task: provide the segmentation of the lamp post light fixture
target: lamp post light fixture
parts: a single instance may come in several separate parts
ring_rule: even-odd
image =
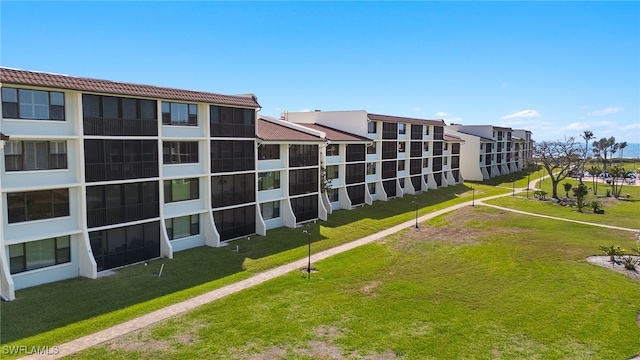
[[[415,204],[415,228],[419,230],[418,217],[419,204],[417,200],[415,200],[411,202],[414,204]]]
[[[475,188],[472,184],[472,207],[475,207]]]
[[[308,240],[308,267],[307,265],[308,280],[310,279],[311,267],[311,233],[306,229],[302,231],[304,232],[303,233],[307,234]]]

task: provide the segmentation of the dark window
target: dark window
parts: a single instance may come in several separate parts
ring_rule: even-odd
[[[423,145],[423,150],[424,152],[428,152],[429,150],[429,142],[424,142]]]
[[[337,179],[339,176],[339,166],[337,165],[331,165],[326,167],[326,180],[328,180]]]
[[[452,170],[452,174],[455,182],[457,183],[460,182],[459,171],[460,170]]]
[[[291,196],[315,192],[319,191],[318,180],[318,168],[311,168],[311,169],[289,170],[289,195]]]
[[[423,126],[422,125],[414,124],[412,124],[411,127],[411,139],[414,140],[421,140],[423,137],[422,132],[424,131],[422,130]]]
[[[289,167],[293,167],[312,166],[318,165],[318,145],[304,145],[292,144],[289,149]]]
[[[399,160],[397,163],[398,171],[404,171],[405,169],[405,161],[403,160]]]
[[[351,186],[347,187],[347,192],[352,205],[359,205],[364,203],[365,201],[365,186],[366,185],[363,184],[359,185]]]
[[[70,244],[70,236],[59,237],[46,239],[13,245],[9,245],[10,273],[13,274],[36,269],[69,262],[71,261]]]
[[[372,121],[369,121],[367,125],[368,129],[368,133],[373,134],[374,134],[378,131],[377,130],[376,122]]]
[[[87,223],[89,227],[95,227],[134,221],[157,217],[159,216],[159,204],[158,181],[145,182],[90,186],[86,187],[87,201]]]
[[[281,187],[280,182],[280,171],[275,171],[273,172],[268,172],[258,173],[258,190],[265,190],[278,189]]]
[[[443,136],[444,130],[443,126],[434,126],[434,140],[443,140]]]
[[[198,163],[198,142],[174,142],[164,141],[163,144],[163,160],[164,164],[194,163]]]
[[[372,175],[376,174],[376,163],[367,163],[366,166],[366,174],[368,175]]]
[[[415,191],[420,191],[421,189],[421,181],[422,177],[420,176],[413,176],[415,177],[411,177],[411,182],[413,186]]]
[[[158,167],[157,144],[157,140],[129,140],[85,139],[85,176],[87,182],[131,179],[157,177],[159,173]]]
[[[376,184],[374,183],[369,183],[367,184],[368,190],[370,195],[372,195],[376,194]]]
[[[404,189],[405,187],[405,179],[403,178],[399,179],[398,180],[398,181],[400,188]]]
[[[410,157],[422,157],[422,143],[420,142],[412,141],[410,144]]]
[[[411,159],[410,162],[410,175],[419,174],[422,172],[422,159]]]
[[[170,240],[173,240],[195,235],[200,234],[200,229],[199,214],[194,214],[180,217],[165,219],[165,224],[168,236]]]
[[[382,178],[385,179],[391,178],[395,178],[397,173],[397,162],[395,161],[385,161],[383,162],[382,163]]]
[[[422,161],[422,167],[424,168],[428,168],[429,166],[429,159],[427,158],[423,158]]]
[[[393,123],[383,122],[383,126],[382,127],[383,131],[382,136],[383,139],[397,139],[398,132],[397,128],[398,128],[397,123]]]
[[[382,144],[382,158],[385,159],[393,159],[397,158],[397,148],[398,146],[396,142],[392,141],[383,141]]]
[[[339,154],[339,145],[337,144],[331,144],[326,146],[326,156],[338,156]]]
[[[261,160],[271,160],[280,159],[280,145],[276,144],[263,144],[258,147],[258,159]]]
[[[96,262],[98,271],[123,266],[158,257],[160,256],[160,221],[154,221],[153,222],[99,231],[90,232],[89,237],[93,255]]]
[[[346,161],[348,162],[361,161],[365,161],[365,144],[348,144],[346,147]]]
[[[247,174],[241,174],[214,176],[212,178],[212,204],[213,208],[216,208],[247,203],[255,201],[255,173],[249,173]]]
[[[398,125],[398,130],[399,134],[406,134],[406,124],[402,123],[401,123],[399,124]]]
[[[441,171],[442,169],[442,157],[435,157],[433,158],[432,171],[436,172],[437,171]]]
[[[245,109],[210,105],[210,135],[213,137],[238,137],[251,138],[255,137],[255,110],[251,109]]]
[[[8,222],[12,223],[36,220],[60,217],[69,216],[69,190],[65,188],[61,189],[34,191],[17,193],[7,193]]]
[[[366,153],[369,154],[376,154],[376,142],[372,142],[369,146],[368,144],[366,148]]]
[[[435,141],[433,144],[433,156],[438,156],[443,154],[443,142],[439,141]]]
[[[255,144],[253,140],[211,140],[211,173],[243,171],[255,169]]]
[[[383,181],[383,187],[388,197],[392,197],[396,196],[396,180],[386,180],[388,181]]]
[[[187,178],[189,179],[184,179],[164,180],[164,202],[166,203],[183,201],[197,199],[199,198],[199,178]]]
[[[249,235],[255,233],[255,205],[250,205],[242,207],[218,211],[213,211],[214,222],[222,241],[224,241]]]
[[[429,130],[430,126],[429,125],[425,125],[425,135],[429,135]]]
[[[10,88],[3,87],[1,92],[2,96],[3,118],[7,118],[37,120],[54,120],[65,121],[65,109],[64,94],[61,92],[56,92]]]
[[[5,145],[5,171],[21,171],[59,169],[67,169],[67,156],[66,141],[7,141]]]
[[[346,170],[345,183],[348,184],[360,183],[365,181],[365,163],[360,163],[358,164],[346,164]]]
[[[291,199],[291,206],[297,222],[301,222],[310,220],[314,219],[318,217],[318,197],[315,193],[314,195],[296,198]]]
[[[266,220],[272,219],[280,217],[280,201],[275,201],[273,202],[269,202],[260,204],[260,208],[263,219]]]
[[[330,202],[335,202],[339,200],[339,190],[337,189],[327,189],[327,194]]]
[[[399,142],[398,145],[398,151],[399,153],[403,153],[406,152],[406,143],[404,142]]]
[[[460,152],[460,144],[458,143],[453,143],[452,146],[452,154],[459,154]]]
[[[166,102],[162,102],[162,121],[163,125],[197,126],[197,106],[193,104]]]
[[[436,183],[438,187],[441,187],[442,185],[442,173],[438,172],[440,173],[434,173],[433,176]]]
[[[97,95],[83,94],[83,112],[84,134],[89,135],[122,136],[156,136],[158,133],[157,118],[157,102],[153,100],[136,99]]]

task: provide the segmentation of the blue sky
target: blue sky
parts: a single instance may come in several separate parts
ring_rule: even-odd
[[[229,94],[256,93],[265,115],[278,116],[282,111],[335,110],[363,109],[374,113],[430,119],[441,118],[450,123],[502,125],[533,130],[535,140],[554,140],[592,130],[597,138],[615,136],[618,141],[640,142],[640,2],[216,2],[18,2],[1,1],[0,65],[9,67]]]

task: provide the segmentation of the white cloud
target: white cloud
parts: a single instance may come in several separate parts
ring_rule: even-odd
[[[535,110],[524,110],[522,111],[516,112],[512,114],[508,115],[502,117],[503,120],[515,119],[520,118],[536,118],[542,116]]]
[[[437,117],[444,117],[449,116],[451,115],[445,112],[438,112],[434,115]]]
[[[563,130],[581,130],[585,129],[589,127],[589,124],[587,123],[582,123],[574,122],[564,127]]]
[[[590,112],[586,115],[592,117],[604,116],[617,113],[624,111],[624,108],[620,107],[611,107],[604,109],[591,112]]]
[[[298,111],[301,112],[311,112],[311,109],[309,108],[305,108],[301,110]]]
[[[435,113],[435,117],[443,120],[447,123],[461,123],[463,119],[460,117],[454,116],[453,114],[440,111],[440,112]]]
[[[623,130],[626,130],[624,131],[639,129],[640,131],[640,123],[636,123],[624,127]]]
[[[422,110],[420,107],[414,107],[413,110],[414,111],[418,112]]]

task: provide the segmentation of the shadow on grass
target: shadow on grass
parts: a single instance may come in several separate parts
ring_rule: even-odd
[[[16,300],[12,302],[2,302],[0,309],[0,343],[5,344],[120,310],[184,290],[202,286],[207,286],[182,295],[183,299],[203,293],[246,277],[239,276],[224,283],[207,285],[209,282],[248,272],[254,273],[299,259],[306,255],[307,236],[301,232],[304,228],[279,228],[267,231],[267,236],[254,236],[233,241],[228,246],[219,248],[201,247],[174,253],[174,260],[158,259],[115,270],[115,275],[94,279],[80,278],[57,282],[16,291]],[[471,189],[463,184],[391,200],[349,210],[334,211],[327,221],[307,224],[315,252],[348,242],[411,219],[416,207],[414,201],[418,202],[422,214],[430,211],[429,207],[457,198]],[[247,270],[247,261],[261,262]],[[163,263],[165,265],[161,277],[157,275]],[[351,232],[342,231],[347,227],[355,229]],[[148,312],[156,309],[150,306]],[[237,244],[240,252],[235,252]]]

